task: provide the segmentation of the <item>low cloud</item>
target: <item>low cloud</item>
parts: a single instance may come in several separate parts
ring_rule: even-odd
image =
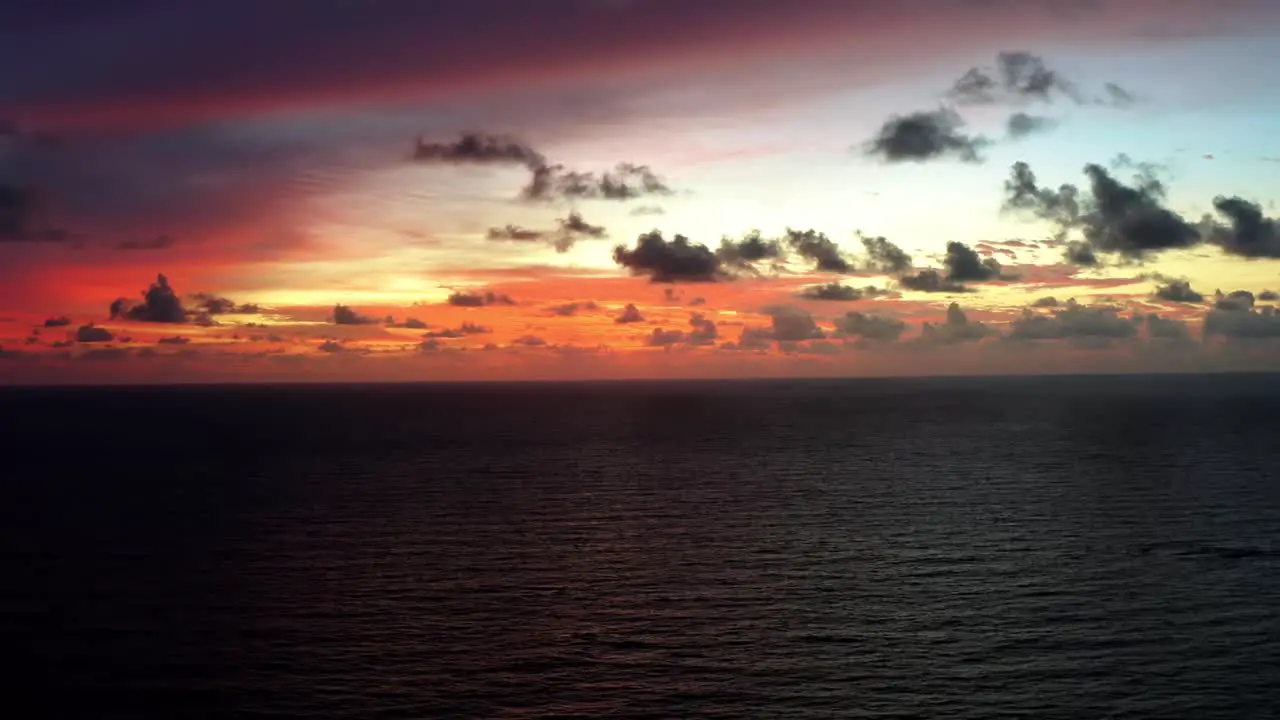
[[[82,343],[93,343],[110,342],[116,339],[114,334],[104,328],[89,323],[78,328],[76,336],[76,341]]]
[[[516,305],[515,301],[509,296],[503,293],[496,293],[492,291],[478,292],[471,292],[457,291],[448,296],[448,304],[459,307],[481,307],[495,305]]]
[[[487,239],[491,241],[544,243],[554,248],[556,252],[563,253],[573,248],[580,239],[597,239],[607,237],[606,227],[589,224],[578,211],[573,211],[566,217],[557,219],[558,227],[554,230],[539,230],[510,225],[500,228],[490,228],[487,233]]]
[[[615,263],[630,270],[633,275],[648,275],[653,282],[714,282],[725,278],[719,257],[705,245],[691,242],[684,235],[676,235],[668,242],[658,230],[638,236],[634,249],[622,245],[615,246],[613,255]]]
[[[1268,306],[1255,310],[1212,310],[1205,315],[1203,333],[1206,339],[1217,336],[1229,339],[1248,340],[1266,339],[1280,337],[1280,317],[1275,314],[1274,308]]]
[[[362,315],[356,310],[348,306],[341,304],[336,304],[333,310],[332,319],[334,324],[339,325],[368,325],[375,324],[379,321],[373,317]]]
[[[1001,278],[1001,265],[993,258],[981,258],[977,252],[963,243],[953,241],[947,243],[946,254],[944,264],[947,270],[947,280],[954,282],[980,282]]]
[[[798,342],[813,339],[822,339],[825,335],[817,325],[811,314],[800,308],[789,306],[771,306],[761,309],[763,313],[769,315],[771,319],[771,339],[780,342]]]
[[[943,274],[934,269],[924,269],[913,275],[902,276],[898,280],[900,286],[908,290],[933,293],[966,293],[971,291],[964,284],[947,279]]]
[[[195,304],[195,308],[210,315],[249,314],[258,314],[262,311],[260,305],[249,303],[239,304],[227,298],[218,296],[208,293],[197,293],[191,297]]]
[[[1012,139],[1022,139],[1029,136],[1049,131],[1057,127],[1058,121],[1052,118],[1032,115],[1024,112],[1018,112],[1010,116],[1006,122],[1007,134]]]
[[[62,327],[69,326],[71,323],[71,319],[67,316],[63,316],[47,318],[42,325],[47,328]]]
[[[785,240],[787,246],[800,257],[813,262],[815,271],[839,273],[855,273],[855,266],[839,246],[824,234],[811,229],[801,231],[787,228]]]
[[[833,320],[837,335],[841,337],[858,338],[871,341],[888,342],[896,342],[906,330],[906,324],[898,319],[886,316],[856,312],[850,312]]]
[[[889,274],[900,274],[909,271],[912,267],[912,257],[898,246],[881,236],[874,237],[859,236],[867,259],[865,266],[866,271]]]
[[[886,293],[872,285],[861,288],[845,285],[834,281],[830,283],[812,286],[805,288],[799,293],[799,297],[810,300],[846,302],[857,301],[866,298],[874,298]]]
[[[1238,197],[1228,197],[1218,196],[1213,202],[1215,210],[1229,221],[1227,226],[1214,226],[1209,235],[1209,241],[1220,247],[1229,254],[1250,258],[1280,258],[1280,221],[1265,216],[1260,205]]]
[[[624,324],[644,322],[645,318],[643,316],[634,304],[627,304],[622,313],[615,318],[615,323]]]
[[[546,309],[554,315],[565,317],[574,316],[580,311],[593,311],[598,309],[598,305],[592,300],[587,302],[574,302],[551,306]]]
[[[910,162],[921,162],[952,157],[968,164],[982,162],[981,150],[991,143],[981,136],[973,136],[963,132],[964,121],[953,109],[942,108],[933,111],[925,111],[890,117],[883,125],[876,136],[865,147],[865,153],[891,163]]]
[[[143,293],[143,301],[139,303],[131,303],[127,298],[119,298],[111,303],[108,314],[111,319],[126,319],[139,322],[164,323],[185,323],[188,319],[188,314],[164,274],[159,274],[156,281]]]
[[[716,252],[717,257],[724,266],[738,270],[758,272],[756,265],[763,262],[778,263],[784,260],[785,252],[782,242],[776,239],[764,239],[759,231],[752,231],[739,239],[723,238]]]
[[[1154,299],[1170,302],[1192,304],[1203,303],[1204,295],[1192,289],[1188,280],[1171,280],[1166,283],[1158,285],[1153,293]]]
[[[1124,339],[1137,336],[1137,326],[1130,320],[1119,316],[1115,308],[1107,306],[1090,307],[1081,305],[1071,298],[1062,309],[1054,311],[1051,315],[1040,315],[1027,310],[1020,318],[1013,320],[1007,339],[1017,341],[1027,341],[1084,338]]]
[[[919,341],[926,344],[932,344],[951,345],[977,341],[996,334],[993,330],[983,323],[970,321],[958,304],[953,302],[948,307],[945,321],[941,324],[937,325],[927,322],[922,325]]]

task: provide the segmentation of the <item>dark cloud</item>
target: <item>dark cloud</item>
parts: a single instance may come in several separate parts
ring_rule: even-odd
[[[899,278],[898,282],[903,288],[920,292],[943,293],[967,293],[971,290],[961,283],[947,279],[943,274],[934,269],[924,269],[913,275],[906,275]]]
[[[799,297],[810,300],[831,301],[840,301],[847,302],[876,297],[886,293],[873,285],[860,288],[848,286],[835,281],[829,283],[807,287],[799,293]]]
[[[594,301],[586,302],[573,302],[549,307],[546,309],[554,315],[565,317],[572,316],[581,310],[597,310],[598,306]]]
[[[1265,290],[1258,294],[1257,299],[1260,301],[1275,301],[1280,300],[1280,293],[1269,290]]]
[[[326,340],[316,348],[320,351],[327,353],[342,353],[348,350],[345,345],[333,340]]]
[[[1054,129],[1058,125],[1058,121],[1052,118],[1032,115],[1024,112],[1016,112],[1007,119],[1006,126],[1008,136],[1013,139],[1021,139],[1036,134]]]
[[[1149,338],[1185,342],[1191,339],[1190,332],[1185,322],[1166,318],[1162,318],[1155,314],[1148,314],[1145,319]]]
[[[919,340],[924,343],[949,345],[977,341],[995,334],[993,330],[983,323],[969,321],[966,315],[957,303],[952,302],[948,307],[945,323],[938,325],[926,322],[922,325]]]
[[[514,339],[511,344],[528,347],[542,347],[547,345],[546,341],[541,337],[532,335],[527,335]]]
[[[479,293],[457,291],[449,295],[447,302],[451,305],[461,307],[481,307],[493,305],[515,305],[515,301],[509,296],[503,293],[497,293],[490,291]]]
[[[785,238],[785,242],[788,247],[802,258],[813,262],[815,270],[823,272],[846,273],[854,273],[856,269],[849,258],[838,245],[824,234],[811,229],[804,231],[787,228]]]
[[[172,236],[164,234],[149,239],[137,240],[129,240],[123,241],[116,245],[116,249],[123,250],[161,250],[171,248],[174,243]]]
[[[607,237],[606,228],[588,223],[579,212],[573,211],[566,217],[557,219],[558,228],[553,231],[531,229],[510,225],[500,228],[495,227],[488,230],[487,238],[492,241],[527,242],[544,242],[552,246],[558,252],[563,253],[569,250],[581,239],[597,239]]]
[[[649,166],[630,163],[618,163],[613,169],[600,173],[575,171],[567,169],[561,165],[543,165],[533,168],[530,183],[522,190],[521,197],[530,201],[579,200],[596,200],[629,201],[649,197],[666,197],[674,192],[663,178],[654,172]]]
[[[1163,284],[1158,285],[1153,293],[1154,299],[1170,302],[1194,304],[1204,302],[1204,296],[1193,289],[1188,281],[1175,279]]]
[[[908,272],[912,267],[912,257],[895,244],[880,236],[875,237],[859,236],[866,256],[866,271],[890,274],[898,274]]]
[[[700,243],[691,243],[687,237],[678,234],[668,242],[659,231],[654,231],[638,236],[634,250],[622,245],[616,246],[613,254],[614,260],[618,265],[628,268],[634,275],[648,275],[653,282],[714,282],[724,278],[719,257],[706,246]]]
[[[522,166],[532,172],[546,165],[546,160],[541,153],[524,143],[512,137],[471,133],[465,133],[458,140],[451,142],[427,142],[420,136],[416,142],[412,159],[420,163],[512,165]]]
[[[1037,308],[1057,308],[1060,304],[1059,302],[1055,297],[1050,296],[1046,297],[1043,297],[1036,300],[1032,303],[1032,307]]]
[[[689,324],[693,329],[689,331],[687,338],[689,345],[704,345],[713,343],[718,338],[718,329],[716,323],[697,311],[690,314]]]
[[[668,347],[685,342],[686,336],[684,332],[680,330],[667,330],[659,328],[655,328],[650,335],[646,343],[652,347]]]
[[[143,302],[134,304],[125,298],[119,298],[112,303],[109,309],[111,319],[121,318],[141,322],[166,323],[185,323],[188,319],[188,314],[164,274],[159,274],[156,281],[143,293]]]
[[[1001,265],[993,258],[981,258],[976,251],[963,243],[953,241],[948,242],[944,264],[947,270],[946,280],[957,283],[970,282],[980,282],[1001,278]]]
[[[1078,338],[1095,338],[1122,339],[1136,336],[1138,327],[1130,320],[1119,316],[1115,308],[1107,306],[1086,307],[1071,299],[1065,306],[1049,315],[1036,314],[1028,310],[1012,322],[1010,331],[1006,339],[1018,341],[1048,340]]]
[[[1105,168],[1096,164],[1087,164],[1083,170],[1090,183],[1090,193],[1084,197],[1075,186],[1064,184],[1057,190],[1040,187],[1030,167],[1022,161],[1013,165],[1010,179],[1005,181],[1005,210],[1027,213],[1058,225],[1060,240],[1071,230],[1079,229],[1092,252],[1114,253],[1131,258],[1140,257],[1148,253],[1194,246],[1201,238],[1198,230],[1179,215],[1163,206],[1164,188],[1150,165],[1136,164],[1122,156],[1116,164],[1120,167],[1135,167],[1140,170],[1133,187],[1120,182]],[[1082,247],[1075,254],[1087,260],[1091,254]]]
[[[257,314],[261,312],[261,306],[250,303],[238,304],[227,298],[218,296],[208,293],[197,293],[191,296],[197,310],[213,315],[246,314]]]
[[[174,345],[185,345],[189,343],[191,339],[181,336],[173,336],[171,337],[162,337],[157,340],[157,344]]]
[[[333,310],[332,320],[335,325],[369,325],[378,323],[376,318],[360,314],[357,310],[342,304],[336,304]]]
[[[1068,263],[1080,266],[1087,267],[1096,266],[1100,264],[1100,260],[1094,250],[1093,246],[1086,242],[1080,241],[1070,241],[1064,250],[1063,257]]]
[[[780,342],[798,342],[813,339],[820,339],[824,337],[824,333],[817,325],[811,314],[800,308],[789,306],[770,306],[762,309],[763,313],[771,316],[771,339]]]
[[[622,313],[615,318],[615,322],[621,324],[625,324],[642,322],[646,320],[634,304],[627,304]]]
[[[70,326],[72,320],[67,316],[63,316],[47,318],[42,325],[47,328]]]
[[[757,272],[756,264],[763,262],[773,263],[775,266],[784,259],[785,250],[781,241],[776,239],[765,239],[758,230],[749,233],[737,240],[728,237],[722,238],[720,245],[716,252],[718,258],[725,267],[751,272]]]
[[[1225,295],[1219,290],[1215,292],[1215,301],[1214,305],[1215,309],[1228,311],[1233,310],[1248,310],[1254,307],[1256,300],[1255,296],[1252,292],[1244,290],[1234,291]]]
[[[1029,101],[1051,103],[1062,97],[1079,104],[1085,102],[1075,84],[1050,68],[1041,57],[1022,51],[1007,51],[997,54],[995,67],[972,67],[958,79],[948,93],[950,99],[961,104],[972,105]]]
[[[895,318],[872,314],[865,314],[858,312],[850,312],[835,318],[834,323],[837,336],[863,339],[873,341],[890,342],[897,341],[906,329],[906,324]]]
[[[1265,217],[1260,205],[1238,197],[1228,197],[1218,196],[1213,202],[1216,211],[1228,219],[1229,225],[1225,227],[1215,227],[1209,234],[1209,240],[1223,249],[1227,253],[1249,258],[1280,258],[1280,221]]]
[[[1280,337],[1280,318],[1272,307],[1267,306],[1256,310],[1212,310],[1205,316],[1203,332],[1206,339],[1216,336],[1241,340],[1275,338]]]
[[[422,336],[427,339],[457,339],[472,335],[483,334],[488,334],[492,332],[491,328],[470,322],[463,322],[457,329],[446,329],[430,331]]]
[[[968,163],[982,162],[980,151],[990,143],[987,139],[962,133],[964,122],[954,110],[942,108],[937,110],[916,112],[906,115],[895,115],[885,122],[878,134],[866,147],[866,154],[879,157],[886,162],[921,162],[948,157],[953,157]]]
[[[112,342],[115,338],[114,334],[104,328],[96,326],[92,323],[78,327],[76,337],[76,341],[82,343]]]

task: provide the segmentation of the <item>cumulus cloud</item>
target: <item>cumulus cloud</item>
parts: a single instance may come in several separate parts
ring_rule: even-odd
[[[188,315],[164,274],[159,274],[156,281],[143,293],[143,303],[132,303],[125,298],[119,298],[111,303],[109,310],[110,319],[121,318],[141,322],[166,323],[183,323],[187,321]]]
[[[1089,181],[1089,194],[1083,195],[1075,185],[1064,184],[1056,190],[1040,186],[1034,173],[1025,162],[1012,165],[1011,176],[1005,183],[1004,210],[1027,214],[1057,224],[1061,240],[1072,230],[1081,230],[1086,246],[1079,246],[1076,253],[1081,259],[1096,258],[1093,252],[1115,253],[1134,259],[1150,252],[1192,247],[1202,240],[1199,231],[1178,214],[1163,206],[1165,189],[1150,167],[1133,163],[1122,157],[1117,167],[1138,167],[1140,171],[1133,186],[1120,182],[1105,168],[1097,164],[1087,164],[1083,170]]]
[[[638,236],[634,249],[623,245],[616,246],[613,255],[615,263],[630,270],[635,275],[648,275],[653,282],[715,282],[725,277],[719,257],[704,244],[691,242],[684,235],[675,235],[671,241],[666,240],[657,230]]]
[[[885,294],[885,292],[873,286],[868,286],[861,288],[845,285],[834,281],[830,283],[806,287],[799,293],[799,297],[810,300],[847,302],[860,300],[866,298],[873,298]]]
[[[856,312],[849,312],[842,316],[835,318],[834,323],[837,335],[842,337],[859,338],[872,341],[889,342],[897,341],[906,329],[906,324],[898,319],[886,316]]]
[[[1229,339],[1254,340],[1280,337],[1280,317],[1275,314],[1274,308],[1269,306],[1254,310],[1222,310],[1214,309],[1207,313],[1204,320],[1203,334],[1206,339],[1217,336]]]
[[[685,342],[686,337],[684,332],[680,330],[667,330],[659,328],[655,328],[650,335],[646,342],[650,347],[668,347]]]
[[[801,257],[814,263],[814,269],[823,272],[846,273],[856,272],[854,265],[838,245],[824,234],[811,229],[801,231],[789,227],[786,231],[785,241],[788,247]]]
[[[759,231],[752,231],[739,239],[723,238],[716,252],[717,257],[725,267],[756,273],[756,263],[765,262],[778,263],[784,259],[785,250],[780,240],[763,238]]]
[[[1040,315],[1027,310],[1017,319],[1012,322],[1006,338],[1015,341],[1027,341],[1083,338],[1124,339],[1136,336],[1138,327],[1130,320],[1119,316],[1115,308],[1107,306],[1083,306],[1071,298],[1063,308],[1055,311],[1050,315]]]
[[[548,307],[547,310],[554,315],[565,317],[576,315],[581,310],[592,311],[598,309],[598,305],[593,301],[585,302],[572,302]]]
[[[104,328],[89,323],[78,328],[76,336],[76,341],[82,343],[112,342],[115,338],[114,334]]]
[[[898,274],[908,272],[912,267],[912,257],[898,246],[881,236],[871,237],[860,234],[860,240],[863,246],[866,258],[865,267],[868,272],[874,272],[890,274]]]
[[[806,340],[823,338],[824,334],[810,313],[800,308],[785,306],[770,306],[762,309],[763,313],[769,315],[771,319],[770,337],[774,340],[780,342],[798,342]]]
[[[1215,309],[1222,310],[1248,310],[1254,307],[1256,299],[1252,292],[1243,290],[1235,291],[1225,295],[1219,290],[1215,292]]]
[[[920,292],[943,293],[965,293],[970,292],[969,288],[963,284],[949,279],[937,270],[933,269],[924,269],[913,275],[906,275],[899,278],[898,282],[903,288]]]
[[[522,166],[532,171],[546,164],[545,158],[533,148],[511,137],[473,133],[465,133],[458,140],[451,142],[426,142],[421,136],[417,139],[412,158],[417,162],[428,163],[461,164],[509,164]]]
[[[947,108],[891,116],[883,125],[876,136],[864,148],[868,155],[879,157],[886,162],[921,162],[950,157],[969,163],[982,162],[981,150],[991,143],[985,138],[964,133],[964,122],[954,110]]]
[[[927,322],[923,324],[921,330],[920,341],[927,344],[942,344],[947,345],[978,341],[996,333],[984,323],[969,321],[966,315],[957,303],[952,302],[948,307],[945,323],[937,325]]]
[[[447,300],[448,304],[459,307],[481,307],[493,305],[515,305],[515,301],[509,296],[503,293],[495,293],[494,291],[476,292],[457,291],[449,295]]]
[[[1248,258],[1280,258],[1280,222],[1264,215],[1260,205],[1238,197],[1218,196],[1213,201],[1215,210],[1230,221],[1226,227],[1214,227],[1209,234],[1209,241],[1219,246],[1227,253]]]
[[[1024,112],[1016,112],[1006,120],[1007,135],[1012,139],[1020,139],[1054,129],[1059,123],[1053,118],[1032,115]]]
[[[218,296],[208,293],[197,293],[192,296],[196,310],[213,315],[244,314],[257,314],[261,312],[261,308],[258,304],[247,303],[239,304],[227,298]]]
[[[1149,337],[1155,339],[1185,342],[1191,339],[1190,333],[1186,323],[1178,320],[1162,318],[1155,314],[1148,314],[1145,319]]]
[[[157,344],[172,345],[185,345],[189,343],[191,339],[181,336],[172,336],[170,337],[162,337],[157,340]]]
[[[1037,308],[1054,308],[1058,307],[1060,303],[1055,297],[1047,296],[1048,297],[1043,297],[1036,300],[1032,303],[1032,307]]]
[[[1275,301],[1280,300],[1280,293],[1269,290],[1265,290],[1258,294],[1257,299],[1260,301]]]
[[[643,322],[644,318],[634,304],[627,304],[621,314],[615,318],[615,322],[621,324],[625,324]]]
[[[423,337],[427,339],[456,339],[478,334],[487,334],[492,332],[492,328],[467,321],[462,323],[457,329],[448,329],[434,330],[426,332]]]
[[[947,272],[947,280],[954,282],[978,282],[1001,278],[1001,265],[993,258],[981,258],[976,251],[963,243],[953,241],[948,242],[944,262]]]
[[[623,162],[616,165],[610,170],[599,173],[568,170],[562,165],[542,165],[533,169],[531,180],[520,195],[526,200],[533,201],[578,200],[600,200],[627,201],[649,197],[662,197],[672,195],[673,191],[664,178],[655,173],[649,166]]]
[[[966,105],[980,105],[1000,103],[1015,104],[1029,102],[1052,103],[1061,98],[1076,104],[1087,104],[1091,100],[1078,89],[1077,85],[1049,66],[1042,57],[1023,51],[1006,51],[998,54],[994,66],[970,68],[955,82],[947,94],[952,101]],[[1122,107],[1133,103],[1133,95],[1112,81],[1103,85],[1102,95],[1093,99],[1095,103]]]
[[[48,328],[69,326],[71,323],[71,319],[67,316],[63,316],[46,318],[43,324],[44,327]]]
[[[360,314],[357,310],[343,304],[335,304],[332,315],[333,323],[337,325],[366,325],[375,324],[379,321],[375,318]]]
[[[1153,293],[1154,299],[1170,302],[1194,304],[1204,302],[1204,295],[1192,289],[1188,280],[1175,279],[1158,285]]]
[[[702,313],[695,312],[690,315],[689,325],[693,328],[689,332],[687,338],[688,343],[692,345],[704,345],[713,343],[718,338],[718,329],[715,322],[705,317]]]
[[[342,344],[333,340],[326,340],[316,348],[320,351],[327,353],[339,353],[346,352],[347,348]]]
[[[589,224],[579,212],[573,210],[567,217],[557,219],[558,227],[554,230],[539,230],[510,225],[500,228],[496,227],[488,229],[487,238],[491,241],[522,242],[541,242],[550,245],[559,253],[567,252],[574,247],[579,240],[604,238],[608,235],[605,227]]]

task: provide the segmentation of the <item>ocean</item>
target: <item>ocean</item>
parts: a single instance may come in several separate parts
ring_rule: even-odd
[[[1280,705],[1280,375],[543,384],[9,389],[0,392],[5,431],[0,476],[0,549],[7,577],[0,592],[0,639],[6,651],[6,703],[23,717],[588,718],[1276,718]]]

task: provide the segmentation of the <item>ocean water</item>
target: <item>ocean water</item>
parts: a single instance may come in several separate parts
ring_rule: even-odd
[[[5,431],[0,486],[0,641],[6,650],[6,703],[23,717],[826,718],[1275,718],[1280,706],[1280,376],[1205,376],[596,384],[11,390],[0,392]]]

